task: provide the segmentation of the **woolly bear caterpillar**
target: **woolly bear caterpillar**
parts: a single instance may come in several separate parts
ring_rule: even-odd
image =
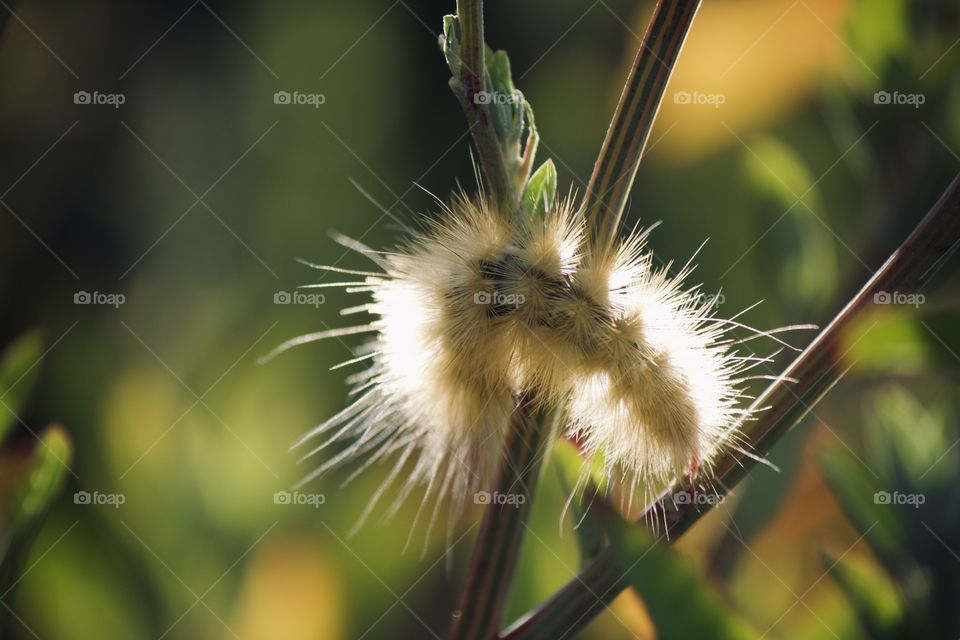
[[[417,487],[424,488],[418,517],[433,502],[428,534],[443,502],[457,513],[471,494],[490,488],[499,466],[507,425],[521,393],[531,388],[542,403],[566,408],[564,435],[577,439],[588,458],[601,460],[602,473],[632,493],[660,488],[684,473],[697,474],[725,446],[736,446],[736,427],[746,414],[738,406],[745,373],[759,358],[739,355],[724,334],[741,323],[714,317],[714,307],[680,285],[691,269],[670,277],[667,267],[656,269],[645,243],[648,231],[633,233],[602,254],[592,250],[585,236],[582,214],[563,202],[540,218],[512,218],[500,214],[485,198],[456,195],[439,220],[427,223],[396,251],[385,255],[342,237],[340,242],[371,259],[380,273],[318,267],[364,277],[361,281],[324,284],[371,295],[371,301],[343,312],[371,314],[369,324],[306,336],[280,346],[275,352],[306,341],[353,333],[373,334],[347,364],[369,362],[367,369],[351,377],[353,403],[305,435],[295,446],[325,438],[304,456],[304,460],[338,442],[346,447],[307,476],[304,483],[349,459],[364,459],[353,477],[371,465],[393,458],[393,466],[365,509],[358,527],[393,485],[399,483],[398,496],[387,515],[392,515]]]

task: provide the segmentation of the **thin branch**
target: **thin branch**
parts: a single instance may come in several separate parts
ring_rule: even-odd
[[[464,110],[477,150],[481,166],[493,200],[499,203],[505,214],[511,214],[517,203],[517,196],[504,163],[500,142],[493,124],[488,104],[478,97],[486,91],[484,52],[484,34],[482,10],[482,0],[457,0],[457,16],[460,27],[460,41],[459,74],[450,80],[450,86]]]
[[[918,288],[930,268],[947,258],[960,240],[960,176],[957,177],[909,237],[890,257],[861,290],[793,363],[754,403],[753,408],[767,407],[754,422],[744,425],[742,433],[748,449],[760,456],[766,455],[780,438],[803,418],[844,373],[840,348],[843,335],[857,317],[875,304],[875,296]],[[500,637],[511,640],[529,640],[571,636],[584,626],[627,586],[625,577],[628,567],[618,566],[615,553],[608,547],[577,576],[538,609],[519,621]],[[672,541],[684,533],[709,510],[709,506],[694,504],[674,504],[673,495],[680,491],[695,492],[701,488],[688,481],[665,492],[646,511],[637,523],[665,522],[659,539]],[[755,459],[736,451],[730,451],[715,464],[715,487],[721,496],[742,479],[756,463]]]
[[[450,633],[451,640],[490,640],[496,636],[513,579],[519,552],[543,463],[555,425],[555,412],[546,409],[532,393],[521,394],[508,426],[501,472],[494,492],[489,494],[480,532],[474,547],[467,581],[461,596],[458,614]],[[485,48],[481,0],[457,0],[457,21],[459,28],[459,56],[450,84],[466,114],[489,189],[501,215],[512,217],[519,209],[519,194],[529,175],[537,141],[536,132],[531,120],[526,149],[518,165],[508,164],[505,146],[494,126],[487,100],[477,99],[486,88]]]
[[[467,87],[476,83],[478,92],[484,89],[484,28],[482,8],[482,0],[457,0],[457,16],[460,22],[461,30],[461,80]]]
[[[503,465],[496,491],[486,495],[487,503],[480,532],[474,548],[467,582],[461,597],[458,616],[450,633],[451,640],[489,640],[495,637],[501,623],[503,607],[509,594],[519,551],[543,464],[553,432],[554,420],[550,413],[540,410],[531,394],[525,394],[521,399],[509,427]]]
[[[620,221],[654,121],[676,61],[700,4],[700,0],[659,0],[629,75],[584,196],[583,208],[598,254],[602,254],[616,238]]]

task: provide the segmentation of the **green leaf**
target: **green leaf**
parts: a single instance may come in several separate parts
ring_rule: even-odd
[[[872,567],[863,562],[849,559],[841,561],[825,552],[820,552],[824,566],[837,584],[842,589],[856,611],[864,629],[870,638],[879,638],[890,637],[894,629],[899,625],[903,615],[901,603],[895,587],[885,573],[876,567]]]
[[[509,59],[505,51],[494,51],[486,45],[484,61],[486,69],[485,87],[487,104],[498,135],[506,151],[519,151],[519,142],[523,135],[524,121],[524,108],[525,100],[522,93],[515,89],[512,79]]]
[[[460,26],[458,16],[449,14],[444,16],[443,21],[443,34],[440,43],[446,60],[454,78],[458,78],[460,70]]]
[[[501,151],[508,175],[512,178],[517,193],[523,193],[531,170],[539,140],[539,135],[536,128],[532,108],[522,92],[515,88],[512,78],[511,67],[507,53],[503,50],[495,51],[485,44],[485,103],[501,146]]]
[[[12,517],[12,527],[14,536],[24,535],[35,525],[39,523],[52,501],[59,495],[69,471],[68,466],[72,451],[70,440],[65,430],[60,425],[52,425],[44,431],[34,449],[27,473],[22,480],[14,506]]]
[[[796,480],[798,469],[802,463],[802,443],[807,435],[804,430],[794,429],[785,434],[777,447],[775,456],[771,455],[771,462],[775,462],[779,470],[762,467],[756,469],[743,480],[737,489],[738,497],[731,520],[737,524],[736,528],[725,529],[711,553],[708,572],[713,580],[729,578],[739,565],[740,556],[749,551],[740,541],[750,539],[768,525],[777,515],[779,506]]]
[[[863,463],[848,451],[835,449],[819,455],[819,462],[827,482],[846,515],[858,530],[864,532],[871,547],[889,568],[897,566],[907,543],[906,534],[897,518],[897,512],[876,498],[878,493],[892,489],[881,485],[881,481],[875,478]]]
[[[34,446],[25,465],[26,469],[11,479],[15,486],[11,501],[4,514],[9,525],[3,528],[0,543],[0,591],[9,591],[22,571],[29,549],[52,502],[60,493],[69,470],[67,466],[71,457],[72,447],[68,436],[63,428],[56,424],[46,428]]]
[[[504,50],[495,51],[485,44],[485,62],[487,77],[486,84],[489,90],[507,93],[514,91],[511,68],[508,56]]]
[[[806,307],[825,303],[833,299],[838,270],[833,238],[818,218],[822,219],[826,217],[814,176],[803,160],[792,148],[772,137],[762,137],[751,143],[752,152],[743,155],[748,178],[754,185],[764,207],[765,215],[774,220],[783,219],[783,223],[773,227],[771,238],[775,243],[778,284],[788,299]]]
[[[937,476],[936,471],[954,474],[953,464],[937,465],[950,451],[952,441],[941,427],[943,420],[927,409],[919,400],[903,387],[896,385],[887,385],[873,395],[868,414],[869,427],[864,434],[869,458],[882,464],[880,473],[892,479],[901,475],[910,480],[924,478],[928,485]],[[922,490],[921,484],[917,482],[910,489]]]
[[[600,509],[590,509],[588,504],[584,505],[584,499],[588,500],[587,491],[581,491],[581,495],[571,496],[572,492],[579,486],[578,481],[581,475],[584,462],[575,446],[565,440],[561,440],[555,445],[552,458],[556,466],[561,487],[566,495],[570,496],[570,513],[574,532],[576,536],[582,566],[599,553],[605,545],[606,539],[605,513]],[[591,496],[597,488],[590,482],[589,487]]]
[[[751,153],[747,153],[743,156],[748,177],[761,193],[777,201],[777,204],[788,207],[794,204],[798,198],[805,204],[815,209],[819,207],[821,200],[816,189],[811,189],[815,181],[812,173],[803,160],[790,146],[773,137],[761,136],[750,142]]]
[[[39,332],[32,332],[24,335],[8,346],[0,360],[0,444],[4,441],[10,430],[17,420],[16,415],[19,414],[37,376],[39,369],[36,365],[41,356],[43,343]]]
[[[935,346],[929,343],[926,332],[914,316],[912,309],[897,309],[893,312],[885,308],[875,308],[856,319],[843,335],[845,360],[854,364],[857,371],[866,374],[908,374],[920,372],[935,362]]]
[[[474,137],[480,150],[485,173],[497,186],[494,190],[501,196],[509,196],[509,209],[519,212],[522,205],[522,196],[532,169],[539,138],[534,121],[532,108],[523,95],[514,86],[508,54],[504,51],[494,51],[484,42],[483,65],[483,90],[475,93],[465,88],[460,73],[465,71],[461,59],[461,23],[455,15],[447,15],[444,19],[440,43],[452,75],[450,85],[467,114],[482,125],[474,130]],[[476,112],[485,114],[485,118],[476,119]]]
[[[549,158],[530,177],[523,195],[523,208],[531,217],[542,218],[553,209],[556,198],[557,186],[557,175],[554,163]]]
[[[878,86],[880,81],[874,74],[884,78],[888,65],[893,61],[909,53],[913,39],[910,33],[911,20],[909,14],[910,9],[908,0],[858,0],[853,3],[851,16],[847,20],[847,38],[851,52],[855,58],[849,67],[860,81],[869,85]]]
[[[644,601],[661,638],[710,638],[714,640],[745,640],[758,637],[747,623],[728,608],[708,585],[690,560],[679,555],[665,543],[654,541],[648,531],[623,522],[616,530],[613,548],[620,566],[628,568],[627,579]]]

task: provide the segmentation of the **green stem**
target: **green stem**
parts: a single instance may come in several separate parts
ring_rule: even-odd
[[[585,194],[582,206],[598,255],[603,254],[612,244],[617,235],[620,221],[647,141],[675,63],[700,4],[700,0],[659,0],[629,75],[601,149]]]
[[[457,16],[460,22],[461,30],[461,78],[466,85],[477,81],[480,86],[478,90],[482,90],[484,81],[484,28],[482,8],[482,0],[457,0]]]
[[[457,0],[457,15],[461,30],[459,75],[450,79],[450,85],[465,113],[492,199],[501,205],[499,209],[506,215],[512,215],[517,205],[518,198],[504,162],[502,148],[492,121],[488,105],[476,97],[486,91],[484,53],[484,34],[482,10],[482,0]]]
[[[554,422],[552,413],[537,408],[532,394],[524,394],[511,421],[505,449],[505,459],[496,489],[490,496],[473,554],[467,581],[459,605],[459,613],[449,636],[452,640],[489,640],[495,637],[500,625],[503,607],[508,596],[519,552],[536,489],[552,435]]]
[[[843,367],[842,338],[856,318],[873,305],[876,294],[908,290],[924,285],[960,243],[960,178],[959,174],[913,232],[856,295],[780,377],[753,404],[754,409],[765,408],[754,422],[744,425],[741,431],[747,449],[759,456],[765,456],[781,437],[801,420],[846,371]],[[609,546],[578,575],[538,609],[516,623],[502,638],[512,640],[553,639],[571,636],[584,626],[627,586],[624,581],[627,567],[617,566],[616,553]],[[690,480],[665,492],[645,512],[637,523],[661,523],[661,539],[674,540],[685,532],[710,509],[694,504],[674,504],[673,495],[680,491],[694,492],[700,489]],[[749,472],[757,460],[731,449],[714,466],[714,487],[721,497]]]

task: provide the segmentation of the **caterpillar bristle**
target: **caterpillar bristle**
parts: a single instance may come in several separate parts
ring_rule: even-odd
[[[344,447],[307,477],[317,477],[355,456],[367,458],[347,480],[394,455],[396,459],[353,530],[368,520],[389,489],[397,485],[397,497],[384,516],[388,522],[416,489],[423,493],[413,526],[423,520],[428,537],[444,508],[458,514],[477,492],[490,490],[500,466],[507,425],[524,390],[545,406],[565,406],[567,421],[560,434],[578,440],[586,459],[577,488],[583,488],[598,463],[605,482],[627,511],[644,505],[677,478],[690,477],[709,484],[712,462],[720,451],[741,446],[737,428],[750,414],[742,408],[742,383],[770,376],[744,374],[774,357],[737,353],[736,346],[760,336],[792,349],[775,334],[807,325],[760,332],[736,320],[752,306],[726,320],[715,315],[716,304],[705,300],[699,285],[683,289],[683,280],[693,272],[693,257],[675,273],[670,263],[656,268],[646,240],[652,228],[634,231],[609,249],[597,250],[587,238],[582,214],[564,200],[542,217],[507,216],[484,198],[458,193],[441,207],[444,215],[417,221],[418,227],[395,252],[379,252],[337,233],[334,240],[368,258],[384,271],[380,273],[302,262],[312,268],[364,277],[355,283],[318,283],[305,288],[338,287],[372,296],[368,302],[342,310],[341,314],[369,313],[369,324],[309,334],[283,343],[265,358],[312,340],[373,332],[373,336],[334,369],[369,361],[368,369],[348,377],[353,403],[299,440],[297,446],[327,434],[303,459],[340,443]],[[748,338],[729,337],[733,330],[752,332]]]

